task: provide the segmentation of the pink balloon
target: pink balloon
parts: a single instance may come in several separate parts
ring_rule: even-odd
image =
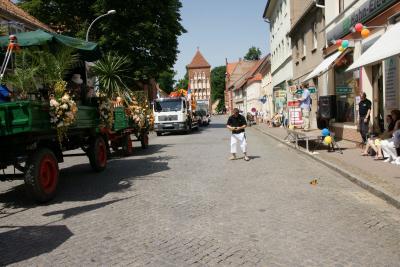
[[[354,28],[356,28],[354,29],[358,32],[361,32],[362,31],[364,26],[362,25],[364,24],[358,23],[357,23]]]

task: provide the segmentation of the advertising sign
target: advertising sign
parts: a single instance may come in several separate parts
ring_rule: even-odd
[[[399,75],[398,60],[396,56],[385,60],[385,108],[390,109],[395,109],[399,108],[398,98],[399,90],[398,88],[399,84]]]
[[[351,14],[339,22],[337,24],[334,28],[328,31],[326,39],[329,41],[339,39],[347,34],[351,32],[351,27],[358,23],[364,23],[374,17],[385,9],[398,2],[398,0],[370,0],[365,2],[359,6],[350,10],[355,10]]]

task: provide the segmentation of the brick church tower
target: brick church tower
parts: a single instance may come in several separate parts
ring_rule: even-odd
[[[205,109],[211,112],[211,88],[210,83],[211,67],[210,65],[201,53],[198,48],[196,53],[191,62],[187,67],[189,81],[189,85],[196,100],[197,104],[197,109]]]

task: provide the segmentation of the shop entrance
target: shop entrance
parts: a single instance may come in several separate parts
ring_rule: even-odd
[[[374,120],[377,120],[379,127],[382,133],[384,130],[384,125],[385,121],[384,116],[383,90],[383,77],[382,64],[377,64],[372,66],[372,73],[373,95],[373,116]]]

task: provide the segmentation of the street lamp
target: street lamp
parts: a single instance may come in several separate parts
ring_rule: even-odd
[[[89,41],[89,33],[91,28],[95,22],[101,18],[106,16],[108,15],[115,14],[116,12],[116,10],[109,10],[108,12],[102,15],[101,15],[94,20],[93,21],[89,26],[86,34],[86,41]]]

